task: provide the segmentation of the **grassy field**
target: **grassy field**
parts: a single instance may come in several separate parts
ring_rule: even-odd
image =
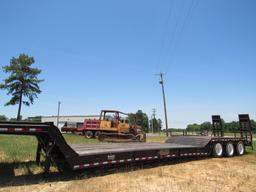
[[[180,161],[158,167],[155,167],[151,165],[142,170],[140,168],[126,167],[123,171],[115,170],[105,175],[100,172],[96,173],[92,176],[88,175],[61,175],[53,168],[52,170],[53,174],[50,180],[43,179],[42,175],[43,171],[42,168],[34,163],[37,143],[36,138],[29,136],[0,135],[0,187],[0,191],[52,191],[67,191],[72,190],[80,192],[85,191],[89,191],[93,192],[100,191],[185,191],[222,191],[217,184],[216,190],[214,190],[214,182],[220,181],[221,174],[227,175],[227,179],[221,183],[226,191],[232,190],[243,191],[250,189],[241,187],[237,184],[228,186],[226,182],[233,182],[232,178],[238,182],[239,177],[244,178],[250,181],[252,177],[256,179],[256,159],[255,150],[247,149],[247,155],[242,157],[199,160],[201,161],[180,162]],[[97,139],[86,139],[81,136],[69,134],[64,134],[66,141],[71,144],[78,143],[97,143]],[[166,139],[165,135],[156,135],[147,137],[147,142],[162,142]],[[205,179],[209,182],[206,187],[197,188],[202,184]],[[243,168],[243,172],[239,171],[239,166]],[[256,141],[254,141],[254,147],[256,150]],[[256,186],[251,183],[247,186]]]
[[[3,162],[17,162],[30,161],[35,159],[35,155],[37,146],[37,141],[35,137],[29,136],[25,136],[5,135],[0,135],[0,161]],[[67,142],[71,144],[78,143],[94,143],[98,141],[95,139],[86,139],[83,137],[78,135],[68,134],[64,134],[64,136]]]

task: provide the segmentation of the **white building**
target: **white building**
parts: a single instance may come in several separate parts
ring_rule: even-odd
[[[99,119],[99,115],[78,115],[76,116],[59,116],[59,123],[58,127],[60,128],[63,127],[63,126],[66,122],[71,123],[83,123],[85,119]],[[58,116],[42,116],[41,118],[41,122],[53,122],[55,126],[57,126],[57,122]]]

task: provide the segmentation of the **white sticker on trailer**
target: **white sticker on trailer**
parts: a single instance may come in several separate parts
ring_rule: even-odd
[[[81,167],[79,165],[75,165],[74,168],[75,169],[79,169]]]
[[[108,160],[115,160],[115,155],[108,155]]]

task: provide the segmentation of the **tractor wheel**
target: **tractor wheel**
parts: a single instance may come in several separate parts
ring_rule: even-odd
[[[94,137],[97,138],[98,138],[101,132],[100,131],[96,131],[94,134]]]
[[[228,157],[232,157],[233,156],[235,151],[234,146],[232,142],[228,142],[225,147],[226,156]]]
[[[216,157],[222,157],[223,153],[223,147],[221,143],[216,143],[213,148],[213,156]]]
[[[236,147],[236,151],[237,155],[242,156],[240,155],[244,155],[245,151],[244,143],[241,141],[237,143]]]
[[[93,132],[91,131],[86,131],[85,133],[85,137],[89,139],[93,137]]]

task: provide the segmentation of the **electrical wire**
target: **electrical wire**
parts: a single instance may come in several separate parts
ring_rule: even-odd
[[[192,0],[188,3],[186,8],[186,2],[182,1],[177,1],[175,4],[175,0],[174,0],[170,2],[170,6],[168,12],[167,19],[165,23],[165,27],[163,35],[162,43],[160,49],[159,55],[158,62],[156,65],[156,70],[158,70],[157,67],[158,65],[161,71],[163,71],[168,72],[169,68],[174,60],[174,55],[177,49],[179,43],[186,27],[191,19],[191,15],[193,11],[197,5],[199,0]],[[168,59],[171,55],[171,58],[168,62]],[[178,2],[182,2],[180,4],[176,3]],[[165,45],[167,46],[165,50]]]

